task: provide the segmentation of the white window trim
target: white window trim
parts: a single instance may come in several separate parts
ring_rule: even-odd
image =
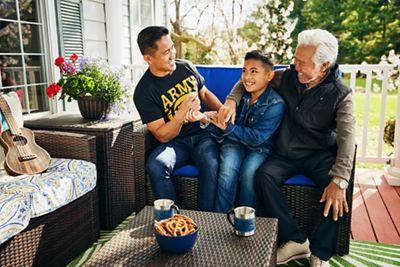
[[[56,57],[58,57],[58,42],[57,29],[56,12],[55,1],[39,0],[38,2],[40,13],[39,15],[41,19],[43,27],[43,53],[45,54],[44,61],[45,71],[48,84],[52,82],[56,81],[60,78],[60,74],[54,66],[53,62]],[[59,112],[63,110],[63,103],[57,99],[53,100],[49,99],[49,111],[27,114],[23,116],[24,120],[28,120],[40,118],[47,117],[53,113]]]

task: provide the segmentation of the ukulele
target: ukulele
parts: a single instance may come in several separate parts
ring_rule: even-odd
[[[31,174],[35,174],[43,172],[49,167],[51,158],[47,151],[36,144],[34,138],[34,133],[30,130],[26,128],[19,128],[12,115],[9,105],[3,96],[0,96],[0,108],[9,127],[9,129],[1,133],[0,138],[1,144],[5,150],[6,157],[5,158],[4,165],[6,170],[10,175]]]

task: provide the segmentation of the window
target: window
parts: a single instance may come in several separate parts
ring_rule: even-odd
[[[78,55],[83,55],[84,53],[83,35],[82,26],[82,4],[81,0],[65,0],[61,1],[57,1],[58,6],[57,7],[59,16],[58,17],[59,31],[58,29],[60,49],[61,53],[64,57],[68,57],[74,53]]]
[[[0,88],[1,92],[16,91],[20,98],[24,114],[29,114],[49,110],[48,102],[45,90],[47,83],[47,78],[44,64],[46,60],[43,48],[43,25],[40,14],[38,0],[2,0],[0,3],[0,71],[1,75]]]

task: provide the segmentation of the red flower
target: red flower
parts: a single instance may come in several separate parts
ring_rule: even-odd
[[[55,62],[54,63],[56,66],[61,67],[64,62],[65,62],[64,58],[60,56],[61,57],[56,58]]]
[[[54,97],[61,89],[61,87],[55,83],[52,83],[47,87],[46,92],[47,96],[50,98]]]
[[[77,58],[78,60],[78,55],[76,55],[75,53],[71,55],[70,58],[70,59],[73,63],[76,62]]]

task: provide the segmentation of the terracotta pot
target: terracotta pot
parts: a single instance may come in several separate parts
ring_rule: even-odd
[[[87,119],[92,119],[97,120],[106,117],[110,109],[111,103],[104,100],[100,97],[94,96],[83,96],[77,100],[79,109],[82,116],[83,117]]]

